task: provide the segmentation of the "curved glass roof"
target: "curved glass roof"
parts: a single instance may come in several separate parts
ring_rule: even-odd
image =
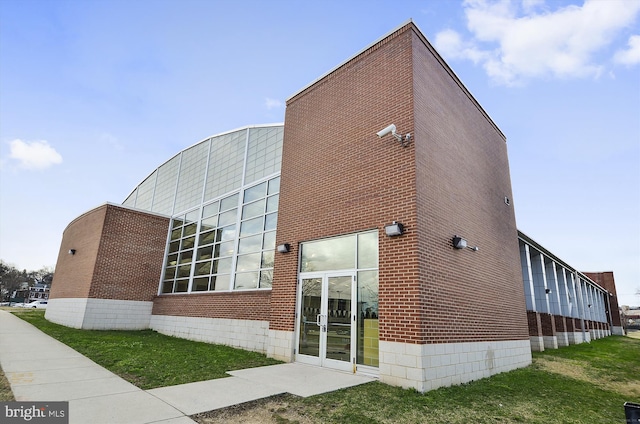
[[[266,177],[280,172],[282,154],[283,124],[269,124],[258,126],[249,126],[213,136],[183,150],[157,168],[135,188],[124,201],[123,205],[156,213],[173,216],[197,206]]]

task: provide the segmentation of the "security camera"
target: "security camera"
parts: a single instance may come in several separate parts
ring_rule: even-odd
[[[396,135],[396,126],[393,124],[391,124],[377,133],[377,135],[380,139],[381,138],[389,134]]]

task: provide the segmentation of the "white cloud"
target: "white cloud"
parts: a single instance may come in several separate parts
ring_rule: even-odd
[[[269,110],[282,107],[284,105],[283,104],[280,100],[269,98],[265,98],[265,105],[267,108]]]
[[[614,61],[621,64],[630,66],[640,63],[640,35],[634,35],[629,38],[628,43],[629,48],[626,50],[621,50],[616,53],[614,57]]]
[[[62,157],[46,140],[27,142],[17,139],[10,142],[10,158],[18,161],[20,166],[27,169],[45,169],[53,165],[62,163]]]
[[[448,29],[437,34],[434,43],[445,57],[455,59],[465,59],[481,65],[492,79],[498,83],[509,85],[517,84],[532,78],[545,77],[598,77],[605,67],[594,59],[595,54],[611,44],[618,33],[633,23],[640,11],[640,0],[586,0],[582,6],[571,5],[550,11],[543,0],[522,0],[518,2],[511,0],[465,0],[464,5],[467,28],[472,36],[466,40],[456,31]],[[617,61],[634,60],[636,44],[632,45],[630,40],[629,59],[621,53]]]

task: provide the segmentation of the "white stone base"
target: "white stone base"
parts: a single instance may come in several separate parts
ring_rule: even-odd
[[[589,343],[590,343],[592,339],[591,337],[591,333],[589,331],[585,331],[583,334],[584,338],[584,342]]]
[[[612,334],[615,335],[621,335],[621,336],[625,335],[623,327],[617,326],[613,326],[612,329]]]
[[[380,379],[383,383],[417,390],[423,392],[442,387],[460,384],[519,368],[531,365],[531,350],[529,340],[511,341],[475,342],[420,345],[380,341],[379,346],[380,363],[379,368]]]
[[[531,351],[541,352],[544,351],[544,341],[542,336],[530,336],[530,345]]]
[[[291,331],[269,330],[268,333],[268,345],[266,353],[268,357],[287,362],[293,362],[294,358],[294,341],[295,333]]]
[[[572,333],[564,332],[559,332],[557,333],[556,334],[558,347],[562,347],[569,346],[569,334],[573,334]]]
[[[544,344],[545,349],[556,349],[558,348],[558,344],[557,337],[555,336],[543,336]]]
[[[229,346],[262,353],[266,353],[268,344],[268,321],[240,320],[217,318],[206,318],[162,315],[152,315],[148,327],[163,334],[192,340],[225,345]]]
[[[70,327],[91,330],[137,330],[149,328],[149,322],[154,302],[87,298],[58,298],[49,300],[44,318],[52,322]]]
[[[584,340],[582,332],[569,332],[571,333],[567,333],[569,337],[569,344],[573,345],[574,344],[578,344],[583,343]]]

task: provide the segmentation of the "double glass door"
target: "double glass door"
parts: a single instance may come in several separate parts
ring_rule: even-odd
[[[336,273],[301,273],[298,297],[299,301],[297,330],[298,336],[298,345],[296,351],[296,361],[355,372],[355,324],[356,320],[354,292],[355,280],[355,273],[343,272]]]

